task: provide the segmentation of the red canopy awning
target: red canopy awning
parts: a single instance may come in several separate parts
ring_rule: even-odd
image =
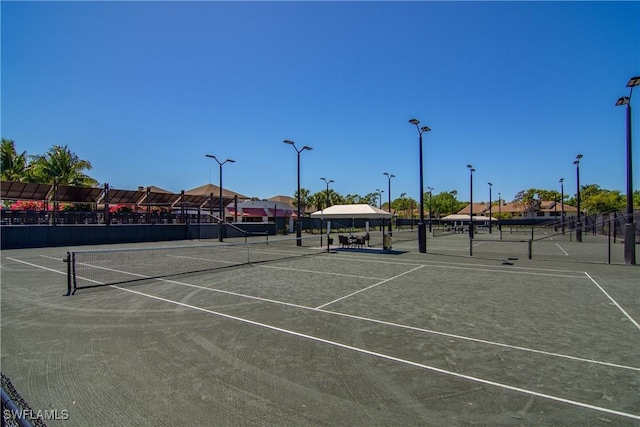
[[[263,208],[241,208],[240,211],[245,214],[256,216],[269,216]]]
[[[240,208],[238,209],[238,213],[248,216],[256,216],[260,217],[269,216],[266,211],[262,208],[251,208],[247,207],[245,208]],[[235,211],[234,207],[228,207],[228,208],[231,213],[235,212]]]

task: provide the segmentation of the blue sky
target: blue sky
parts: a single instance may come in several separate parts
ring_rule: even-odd
[[[575,155],[583,154],[580,182],[626,193],[625,110],[614,102],[630,92],[625,86],[630,77],[640,75],[640,2],[9,2],[1,2],[2,35],[2,137],[15,140],[18,151],[41,155],[54,144],[66,145],[94,166],[88,174],[113,188],[128,189],[153,185],[175,192],[218,181],[218,165],[204,154],[237,160],[224,166],[224,187],[249,196],[293,195],[296,189],[296,152],[281,141],[288,139],[314,148],[301,154],[301,185],[315,193],[326,188],[321,176],[334,180],[330,187],[342,194],[365,194],[388,188],[384,172],[393,173],[392,196],[419,196],[418,133],[407,121],[414,117],[433,130],[424,135],[424,187],[435,187],[434,193],[457,190],[459,199],[469,200],[469,164],[474,165],[474,201],[488,200],[488,182],[493,182],[493,194],[511,200],[518,191],[535,188],[559,190],[559,178],[565,178],[565,193],[575,193]],[[634,189],[640,188],[640,87],[634,101]]]

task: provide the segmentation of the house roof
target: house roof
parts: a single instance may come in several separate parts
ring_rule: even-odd
[[[185,195],[202,195],[209,196],[211,193],[215,196],[220,194],[220,187],[210,183],[185,191]],[[237,195],[239,199],[250,199],[249,197],[223,188],[222,191],[224,199],[233,198]]]
[[[281,195],[277,195],[267,199],[268,201],[279,202],[285,203],[291,206],[293,206],[293,197]]]
[[[484,213],[484,212],[489,210],[489,205],[486,201],[481,203],[473,203],[473,212],[476,214]],[[456,213],[460,214],[464,214],[469,215],[470,213],[470,209],[471,205],[468,205]]]
[[[540,206],[539,210],[545,212],[562,212],[562,203],[558,201],[540,201]],[[573,206],[568,205],[564,202],[564,209],[565,213],[568,212],[577,212],[577,208]]]
[[[515,203],[511,202],[513,203],[506,203],[502,205],[498,208],[502,213],[521,213],[526,211],[526,206],[520,203]]]

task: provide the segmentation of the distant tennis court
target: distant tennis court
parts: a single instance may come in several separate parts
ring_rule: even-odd
[[[235,245],[195,241],[92,247],[2,251],[2,370],[34,410],[67,411],[65,420],[47,420],[47,425],[391,425],[640,425],[640,271],[637,267],[593,262],[568,262],[562,257],[580,257],[589,250],[562,239],[533,242],[533,259],[528,259],[528,243],[497,241],[493,233],[475,241],[473,257],[469,256],[469,239],[461,235],[428,237],[428,254],[419,254],[411,232],[396,235],[392,250],[381,251],[378,234],[372,233],[371,248],[326,250],[326,236],[304,239],[300,247],[290,237]]]

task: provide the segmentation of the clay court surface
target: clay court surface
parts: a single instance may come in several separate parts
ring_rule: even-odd
[[[185,274],[154,274],[154,270],[181,263],[180,255],[150,259],[147,272],[129,272],[127,263],[98,264],[121,275],[137,274],[136,280],[81,290],[68,297],[65,256],[72,248],[50,248],[1,251],[2,370],[34,410],[68,410],[68,419],[47,421],[48,425],[88,426],[139,425],[169,426],[182,425],[264,426],[279,425],[390,425],[640,425],[640,270],[637,266],[609,265],[598,243],[555,240],[533,245],[533,258],[528,260],[526,243],[475,242],[473,258],[468,255],[469,240],[464,236],[429,237],[427,254],[418,253],[416,240],[394,242],[393,251],[382,251],[380,247],[325,253],[317,243],[300,246],[272,243],[255,249],[257,254],[281,254],[282,259]],[[151,244],[114,245],[118,248],[178,245],[174,241]],[[613,260],[622,255],[619,243]],[[179,245],[202,245],[191,241]]]

